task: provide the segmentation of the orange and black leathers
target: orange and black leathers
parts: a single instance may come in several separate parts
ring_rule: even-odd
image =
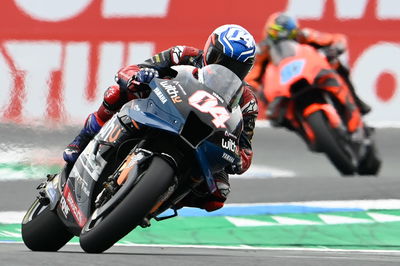
[[[302,44],[308,44],[318,49],[321,48],[326,48],[324,52],[332,68],[342,77],[362,114],[366,114],[371,111],[371,107],[359,98],[350,79],[350,72],[347,66],[343,65],[338,59],[338,55],[339,55],[347,50],[347,39],[345,35],[341,34],[334,34],[322,32],[307,28],[299,30],[296,36],[296,41]],[[266,68],[270,60],[270,45],[274,43],[266,34],[266,27],[263,32],[263,40],[258,45],[254,67],[246,77],[245,80],[254,88],[257,95],[263,100],[260,108],[261,112],[260,119],[266,118],[264,113],[267,103],[261,92],[262,88],[263,77]]]
[[[336,51],[338,53],[344,52],[347,48],[347,40],[345,35],[339,34],[333,34],[320,32],[309,28],[304,28],[306,29],[299,30],[296,40],[300,43],[310,45],[316,48],[328,47],[332,47],[332,52]],[[250,72],[246,77],[246,82],[247,82],[258,91],[262,85],[262,80],[265,70],[267,66],[270,61],[270,55],[269,44],[272,42],[266,39],[268,38],[264,33],[263,41],[258,44],[258,48],[253,69]],[[333,68],[337,70],[341,67],[337,60],[332,60],[331,64]],[[265,29],[263,32],[267,32]]]
[[[103,103],[95,114],[99,124],[102,125],[111,118],[113,114],[119,110],[127,101],[137,98],[145,97],[145,93],[140,90],[140,86],[133,80],[139,69],[146,67],[156,69],[161,77],[170,75],[170,67],[176,65],[191,65],[199,68],[203,67],[203,51],[192,47],[182,46],[176,46],[157,54],[140,64],[128,66],[120,69],[116,75],[116,81],[118,85],[111,86],[105,91]],[[218,191],[209,198],[201,200],[193,198],[186,198],[185,206],[200,207],[208,211],[212,211],[222,207],[230,190],[228,173],[242,174],[250,167],[253,155],[251,142],[254,133],[255,123],[258,113],[258,109],[257,100],[250,86],[243,82],[244,90],[243,95],[239,103],[242,111],[244,126],[242,133],[239,140],[239,151],[241,162],[232,172],[228,170],[216,174],[215,178],[221,181],[222,187],[218,187]]]

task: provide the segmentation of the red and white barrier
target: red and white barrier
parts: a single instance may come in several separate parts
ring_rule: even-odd
[[[276,1],[252,0],[245,2],[237,0],[203,0],[199,5],[183,0],[155,0],[149,1],[127,0],[35,0],[9,0],[2,3],[0,14],[0,122],[36,123],[49,121],[67,123],[82,123],[87,114],[97,109],[102,99],[104,89],[113,83],[114,74],[121,66],[140,62],[157,52],[178,44],[190,45],[201,48],[211,31],[221,24],[232,23],[243,25],[260,41],[261,30],[268,15],[279,10],[285,10],[297,16],[301,25],[329,32],[342,32],[349,37],[349,61],[353,69],[353,79],[361,97],[371,104],[374,109],[367,119],[374,122],[389,121],[400,122],[400,36],[398,32],[400,24],[400,0],[298,0]]]

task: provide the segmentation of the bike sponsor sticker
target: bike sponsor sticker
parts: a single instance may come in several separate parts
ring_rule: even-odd
[[[216,93],[217,92],[212,92],[212,95],[218,99],[221,103],[224,103],[224,101],[221,96]]]
[[[177,87],[173,85],[168,81],[167,81],[160,82],[161,85],[164,89],[169,95],[170,96],[173,103],[178,103],[183,101],[179,95],[179,93]]]
[[[179,83],[178,81],[173,81],[173,82],[181,91],[184,95],[187,95],[186,91],[184,89]]]
[[[113,142],[118,139],[119,136],[122,131],[122,127],[121,127],[118,119],[117,116],[113,116],[101,129],[98,135],[98,138],[103,140],[107,140],[109,142]]]
[[[237,147],[234,140],[230,139],[228,140],[222,139],[222,140],[221,144],[223,148],[228,150],[234,152],[236,151],[236,147]]]
[[[163,104],[165,104],[167,102],[167,98],[165,96],[161,91],[159,88],[155,88],[157,89],[154,89],[154,92],[162,103]]]
[[[226,130],[225,129],[224,135],[227,137],[231,138],[235,140],[237,140],[237,136],[236,136],[228,131]]]
[[[75,180],[76,182],[77,187],[80,188],[81,188],[81,190],[85,193],[88,198],[90,194],[90,191],[89,191],[87,182],[83,179],[81,175],[78,174]]]
[[[87,219],[81,211],[80,209],[73,198],[69,186],[66,186],[63,195],[65,196],[61,198],[65,198],[66,204],[67,204],[69,209],[74,217],[75,221],[77,222],[80,227],[83,227],[87,220]]]
[[[280,76],[280,82],[283,84],[287,83],[294,78],[301,74],[302,71],[305,64],[305,61],[303,60],[294,60],[286,65],[281,69]]]
[[[188,100],[190,105],[204,113],[208,113],[214,118],[212,121],[214,125],[218,128],[226,128],[225,123],[230,117],[230,115],[227,110],[223,107],[218,105],[218,99],[213,95],[203,90],[197,90],[194,94],[190,96]]]
[[[233,163],[234,161],[234,157],[224,152],[222,156],[222,158],[230,163]]]
[[[50,199],[52,202],[56,200],[57,192],[57,187],[58,177],[57,177],[52,180],[54,181],[48,183],[45,189],[46,190],[46,194],[50,197]],[[57,179],[57,182],[53,182],[55,181],[54,179]]]
[[[64,214],[65,218],[67,218],[70,211],[69,207],[68,206],[64,197],[61,197],[60,203],[60,207],[63,214]]]

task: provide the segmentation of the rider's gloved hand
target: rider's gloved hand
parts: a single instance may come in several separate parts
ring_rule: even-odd
[[[229,174],[235,174],[240,175],[242,174],[250,168],[251,163],[253,155],[253,153],[251,149],[243,148],[239,148],[238,154],[239,160],[225,168],[225,172]]]
[[[140,68],[136,65],[130,65],[120,69],[115,76],[115,80],[120,87],[124,89],[126,88],[132,91],[133,91],[137,90],[137,86],[141,84],[135,80],[136,74],[139,72]]]
[[[144,83],[147,84],[151,82],[153,78],[158,77],[158,71],[154,69],[150,68],[141,68],[136,75],[135,80],[140,83]]]
[[[336,59],[339,56],[345,51],[345,46],[339,43],[337,44],[335,44],[322,48],[323,53],[324,53],[328,60],[329,61]]]
[[[242,165],[242,161],[240,159],[240,162],[231,164],[225,167],[225,172],[229,174],[235,174],[239,175],[239,174],[243,173]]]

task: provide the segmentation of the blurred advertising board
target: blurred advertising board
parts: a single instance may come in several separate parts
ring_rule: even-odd
[[[81,123],[88,113],[95,111],[101,102],[104,90],[114,82],[113,78],[116,71],[124,65],[138,63],[155,53],[176,45],[190,45],[202,49],[205,41],[214,28],[227,23],[240,24],[249,30],[259,42],[266,18],[273,12],[285,10],[298,18],[300,25],[330,32],[341,32],[348,35],[350,48],[347,58],[353,70],[353,79],[361,97],[373,106],[374,110],[367,118],[374,121],[400,121],[400,0],[282,0],[276,1],[254,0],[247,1],[227,0],[193,2],[184,0],[152,0],[148,1],[128,0],[3,0],[0,12],[0,122],[30,123],[51,121],[68,124]]]

